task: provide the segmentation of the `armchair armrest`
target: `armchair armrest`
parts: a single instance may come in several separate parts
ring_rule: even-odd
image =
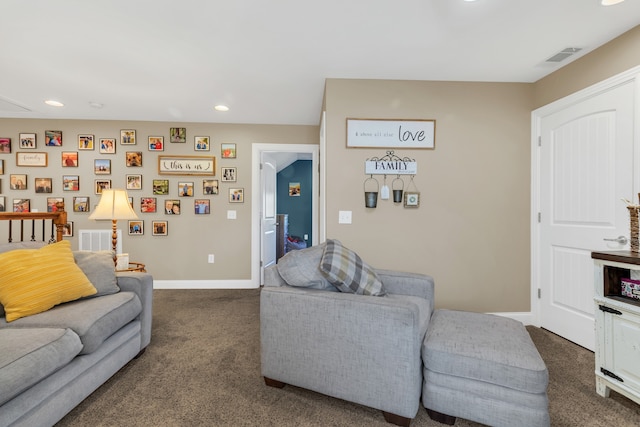
[[[132,272],[117,272],[116,274],[118,287],[123,291],[133,292],[137,294],[142,304],[142,311],[139,317],[141,324],[141,350],[145,348],[150,343],[151,337],[152,314],[153,292],[153,279],[150,273]]]
[[[396,294],[420,297],[430,301],[430,310],[433,311],[434,305],[434,279],[429,275],[390,270],[386,270],[376,269],[376,272],[381,280],[386,291],[390,294]]]

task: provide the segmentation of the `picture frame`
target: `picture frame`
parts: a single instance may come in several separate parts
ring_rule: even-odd
[[[182,127],[171,127],[170,130],[170,142],[173,143],[186,143],[186,128]]]
[[[10,189],[13,190],[26,190],[28,186],[27,183],[27,175],[25,174],[10,174]]]
[[[194,195],[194,183],[192,182],[178,182],[178,193],[179,197],[193,197]]]
[[[126,177],[126,189],[131,190],[141,190],[142,188],[142,174],[127,174]]]
[[[180,200],[176,199],[166,199],[164,203],[164,213],[167,215],[179,215],[181,211]]]
[[[141,213],[156,213],[157,209],[157,198],[153,197],[141,197],[140,204],[140,209]]]
[[[190,175],[194,176],[201,175],[206,175],[215,176],[216,164],[216,160],[215,156],[184,156],[170,155],[172,156],[158,155],[158,173],[161,175]]]
[[[62,162],[62,167],[78,167],[78,152],[62,152],[61,156]]]
[[[63,175],[63,191],[79,191],[79,176],[77,175]]]
[[[136,138],[136,130],[132,129],[122,129],[120,132],[120,144],[123,145],[134,145],[137,143]]]
[[[129,167],[142,167],[143,163],[142,162],[143,157],[143,153],[139,151],[134,151],[136,152],[126,152],[126,166]]]
[[[111,187],[111,180],[106,180],[96,179],[95,181],[95,185],[94,190],[95,194],[101,194],[103,190],[110,189]]]
[[[420,193],[418,192],[409,192],[405,191],[404,194],[404,207],[409,208],[418,208],[420,203]]]
[[[6,154],[11,153],[11,138],[4,137],[0,137],[0,154]]]
[[[243,203],[244,201],[244,189],[242,188],[230,188],[229,191],[229,203]]]
[[[236,157],[236,144],[234,143],[222,143],[221,146],[221,157],[225,159],[235,159]]]
[[[153,182],[153,194],[156,195],[168,195],[169,193],[169,180],[165,179],[154,179]]]
[[[152,235],[155,236],[167,236],[168,232],[168,221],[152,221]]]
[[[52,193],[52,178],[35,178],[35,193]]]
[[[81,150],[94,150],[95,146],[95,136],[91,134],[79,134],[78,137],[78,149]]]
[[[289,184],[289,188],[288,192],[289,196],[294,197],[300,196],[301,194],[301,186],[300,182],[290,182]]]
[[[115,154],[116,152],[116,138],[100,138],[99,143],[99,153],[102,154]]]
[[[207,179],[203,180],[203,194],[208,195],[215,195],[219,194],[219,183],[217,179],[214,179],[210,180]]]
[[[164,151],[164,137],[162,136],[149,136],[148,139],[148,147],[149,151]]]
[[[23,167],[46,167],[48,164],[48,156],[46,152],[16,152],[16,166]]]
[[[110,175],[111,173],[111,160],[109,159],[104,159],[98,158],[100,159],[94,159],[94,173],[97,175]]]
[[[69,221],[63,225],[62,234],[63,237],[73,237],[74,233],[74,223],[73,221]]]
[[[210,151],[210,137],[208,136],[195,136],[194,139],[194,150],[197,151]]]
[[[13,212],[31,212],[30,203],[30,199],[22,198],[14,198],[13,201]]]
[[[73,212],[79,212],[83,213],[90,212],[90,199],[89,197],[81,196],[74,196],[73,199]]]
[[[194,202],[194,207],[195,213],[196,215],[205,214],[209,214],[210,212],[210,200],[208,199],[196,199]]]
[[[128,223],[129,235],[143,235],[144,233],[144,221],[142,220],[128,220]]]
[[[236,182],[237,180],[237,168],[235,167],[222,167],[221,170],[221,181],[224,182]]]
[[[63,144],[63,138],[62,131],[56,130],[45,130],[45,146],[62,146]]]
[[[378,119],[346,118],[346,148],[385,148],[408,149],[435,149],[435,133],[436,121],[432,119]]]
[[[4,175],[4,159],[0,159],[0,175]]]
[[[22,149],[36,149],[37,147],[37,137],[36,133],[20,133],[19,136],[19,147]]]
[[[47,212],[53,212],[64,211],[65,209],[64,197],[47,197]]]
[[[0,212],[5,212],[6,210],[6,200],[5,196],[0,196]]]

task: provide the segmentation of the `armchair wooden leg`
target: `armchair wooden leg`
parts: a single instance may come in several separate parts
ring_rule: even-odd
[[[382,410],[385,420],[389,423],[394,424],[403,427],[409,427],[412,419],[383,411]]]
[[[286,383],[276,380],[266,377],[264,377],[265,384],[268,386],[278,388],[283,388],[286,384]]]
[[[448,415],[426,408],[427,413],[432,420],[445,424],[450,425],[454,425],[456,420],[456,417],[455,417]]]

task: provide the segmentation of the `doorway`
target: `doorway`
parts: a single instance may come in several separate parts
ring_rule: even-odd
[[[313,192],[311,211],[312,212],[311,227],[312,228],[310,246],[318,244],[319,234],[320,195],[319,186],[319,146],[308,144],[252,144],[252,188],[256,189],[252,195],[252,281],[256,288],[263,284],[264,268],[274,262],[272,255],[275,251],[275,238],[273,232],[275,221],[273,217],[277,212],[277,206],[273,186],[277,184],[275,176],[279,169],[299,159],[311,160],[312,164],[312,184],[309,190]],[[265,161],[269,164],[264,166]]]

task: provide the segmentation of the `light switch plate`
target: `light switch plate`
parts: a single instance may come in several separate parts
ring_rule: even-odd
[[[227,213],[227,219],[235,219],[237,218],[236,211],[234,210],[228,210]]]
[[[352,222],[352,211],[339,211],[339,224],[351,224]]]

